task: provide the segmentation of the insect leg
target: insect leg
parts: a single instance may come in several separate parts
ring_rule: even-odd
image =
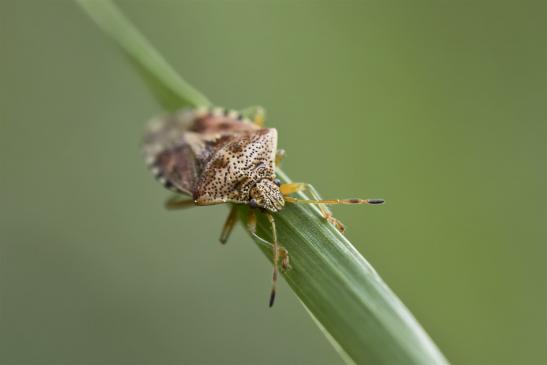
[[[282,160],[284,159],[285,155],[285,150],[281,149],[279,149],[276,151],[275,160],[275,165],[276,167],[280,165]]]
[[[181,199],[181,198],[177,196],[173,196],[167,200],[165,204],[166,208],[171,209],[178,209],[187,208],[195,206],[194,200],[190,199]]]
[[[248,117],[252,120],[252,122],[261,128],[264,126],[265,116],[265,109],[260,106],[251,106],[241,110],[240,114],[243,116]]]
[[[345,226],[338,219],[334,218],[331,211],[326,204],[320,203],[321,198],[319,194],[315,188],[311,184],[305,183],[290,183],[286,184],[282,184],[280,188],[283,195],[284,195],[287,202],[296,203],[302,203],[302,200],[286,196],[289,194],[303,191],[307,190],[315,201],[323,216],[326,220],[332,224],[343,234],[345,230]]]
[[[281,185],[280,189],[285,198],[286,201],[292,203],[317,204],[323,215],[327,220],[336,226],[339,231],[343,233],[344,229],[343,224],[332,216],[332,212],[328,209],[327,204],[382,204],[385,202],[381,199],[335,199],[323,200],[320,196],[315,188],[311,184],[303,183],[290,183]],[[313,199],[300,199],[287,196],[290,193],[308,190]]]
[[[269,306],[272,307],[274,303],[276,294],[276,286],[278,274],[279,249],[278,248],[277,233],[274,219],[272,215],[266,212],[266,216],[271,225],[273,241],[273,269],[272,282],[272,286],[269,303]]]
[[[224,224],[220,238],[220,242],[224,245],[227,241],[237,221],[237,209],[235,205],[232,205],[230,212]]]
[[[270,249],[273,249],[273,244],[266,240],[256,234],[256,215],[254,210],[250,209],[249,211],[248,218],[247,229],[256,240],[262,245]],[[284,272],[290,268],[290,264],[289,255],[288,251],[283,247],[278,247],[279,255],[282,261],[282,271]]]
[[[273,258],[274,270],[272,278],[272,288],[269,305],[272,306],[275,299],[275,292],[278,273],[278,263],[281,259],[281,267],[283,272],[290,268],[288,251],[284,248],[279,246],[277,240],[277,233],[274,218],[268,212],[266,215],[271,226],[274,244],[265,240],[256,234],[256,212],[250,208],[247,223],[247,227],[252,236],[261,244],[266,246],[272,250],[273,254]]]
[[[256,106],[256,110],[253,117],[253,123],[259,127],[261,128],[264,126],[265,122],[265,111],[262,107],[258,106],[257,108]]]

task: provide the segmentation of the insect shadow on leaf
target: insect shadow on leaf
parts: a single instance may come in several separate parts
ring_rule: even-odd
[[[157,117],[148,123],[144,139],[144,151],[147,164],[158,181],[177,195],[167,201],[166,206],[172,209],[228,203],[233,205],[221,231],[220,242],[226,243],[237,220],[236,204],[245,204],[250,208],[246,228],[261,243],[272,249],[273,257],[272,287],[269,302],[271,308],[275,299],[279,262],[283,271],[289,269],[289,252],[278,243],[274,214],[282,210],[286,203],[317,204],[323,217],[343,234],[345,226],[334,217],[327,205],[338,204],[383,204],[383,199],[322,199],[314,187],[307,183],[281,183],[274,171],[284,157],[284,150],[277,150],[277,129],[264,127],[265,113],[259,107],[251,120],[238,112],[220,108],[186,109],[173,114]],[[266,216],[272,231],[272,243],[256,234],[256,211]],[[312,199],[301,199],[289,195],[306,191]],[[191,196],[190,200],[181,196]]]

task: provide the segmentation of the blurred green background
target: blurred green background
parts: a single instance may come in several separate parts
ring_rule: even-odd
[[[295,180],[313,182],[325,197],[386,197],[386,207],[340,207],[334,212],[348,227],[347,235],[414,314],[453,364],[544,364],[547,360],[547,193],[547,46],[547,3],[535,1],[491,2],[399,1],[395,2],[243,1],[124,1],[117,3],[184,77],[220,105],[237,108],[260,103],[268,109],[268,124],[279,129],[280,147],[288,150],[283,169]],[[217,241],[227,208],[220,206],[177,212],[166,212],[161,205],[168,195],[144,168],[139,146],[144,121],[162,111],[126,60],[80,9],[69,0],[0,1],[0,164],[0,363],[13,364],[342,364],[339,358],[286,285],[282,282],[275,308],[267,309],[271,267],[241,227],[224,248]]]

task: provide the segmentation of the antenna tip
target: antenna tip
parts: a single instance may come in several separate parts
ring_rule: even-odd
[[[384,199],[368,199],[368,204],[380,205],[385,203]]]
[[[270,297],[269,304],[270,309],[273,305],[275,300],[276,293],[275,290],[272,290]]]

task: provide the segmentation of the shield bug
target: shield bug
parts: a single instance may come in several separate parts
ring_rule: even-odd
[[[273,276],[269,305],[273,306],[279,261],[283,270],[287,270],[289,263],[289,254],[277,241],[274,214],[282,210],[286,203],[317,204],[324,218],[343,233],[344,227],[341,222],[334,218],[326,205],[335,204],[383,204],[383,199],[338,199],[322,200],[312,185],[305,183],[290,183],[282,184],[276,177],[275,169],[284,155],[282,151],[277,149],[277,129],[263,127],[264,115],[262,111],[258,110],[252,120],[237,112],[219,108],[199,108],[191,110],[187,109],[174,114],[152,119],[147,126],[144,141],[144,151],[147,164],[158,181],[168,189],[178,194],[166,202],[167,208],[179,208],[227,203],[232,204],[231,210],[223,227],[220,239],[222,243],[226,242],[237,220],[236,204],[244,204],[249,206],[249,216],[247,222],[247,228],[254,237],[271,248],[273,252]],[[256,211],[265,214],[271,226],[273,242],[268,242],[256,234]],[[307,191],[312,199],[300,199],[289,195],[303,191]],[[191,197],[185,199],[180,196],[185,195]]]

